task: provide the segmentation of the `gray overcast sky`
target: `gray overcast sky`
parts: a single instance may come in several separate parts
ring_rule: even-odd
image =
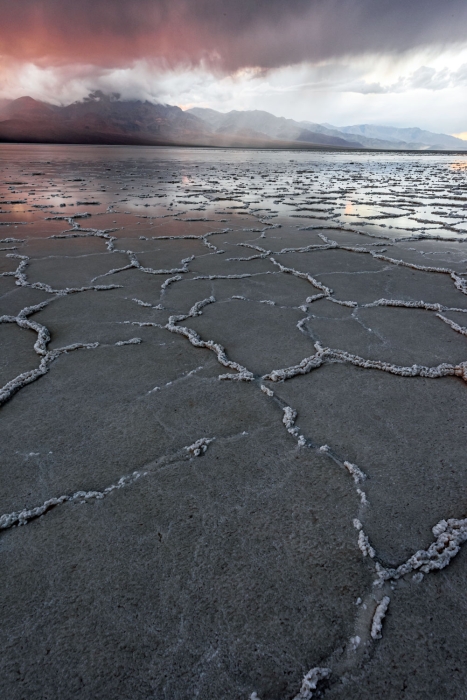
[[[225,111],[232,109],[264,109],[283,116],[339,124],[366,122],[421,127],[452,133],[467,132],[467,2],[463,0],[239,0],[23,0],[0,0],[0,96],[11,98],[25,94],[55,102],[67,102],[84,97],[91,89],[118,90],[123,96],[163,101],[184,106],[208,106]]]

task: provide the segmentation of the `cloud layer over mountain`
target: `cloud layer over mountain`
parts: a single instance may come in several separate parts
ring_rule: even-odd
[[[136,99],[188,107],[210,107],[221,111],[261,109],[292,119],[339,124],[372,123],[422,127],[435,132],[462,133],[467,131],[467,2],[459,0],[255,0],[0,0],[0,98],[14,99],[25,94],[58,105],[83,99],[90,91],[119,92],[123,99]]]

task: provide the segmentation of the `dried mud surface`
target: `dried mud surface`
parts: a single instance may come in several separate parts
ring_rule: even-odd
[[[7,700],[83,699],[328,700],[467,698],[466,643],[467,439],[467,157],[448,155],[302,153],[99,147],[0,146],[0,539],[2,612],[0,690]]]

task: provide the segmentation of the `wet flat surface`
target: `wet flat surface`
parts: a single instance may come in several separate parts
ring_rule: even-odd
[[[467,397],[467,157],[447,154],[303,153],[121,147],[17,146],[0,146],[0,538],[2,619],[0,689],[8,700],[55,698],[106,699],[307,700],[311,698],[467,699],[465,592],[467,524],[466,479]]]

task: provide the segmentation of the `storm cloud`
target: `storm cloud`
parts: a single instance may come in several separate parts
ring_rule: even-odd
[[[0,0],[0,55],[45,66],[77,63],[107,67],[123,66],[142,59],[163,61],[170,66],[203,64],[227,73],[248,67],[275,68],[307,61],[317,61],[375,53],[397,53],[430,45],[443,46],[465,41],[467,22],[467,3],[463,0],[307,0],[169,0],[14,0]]]

